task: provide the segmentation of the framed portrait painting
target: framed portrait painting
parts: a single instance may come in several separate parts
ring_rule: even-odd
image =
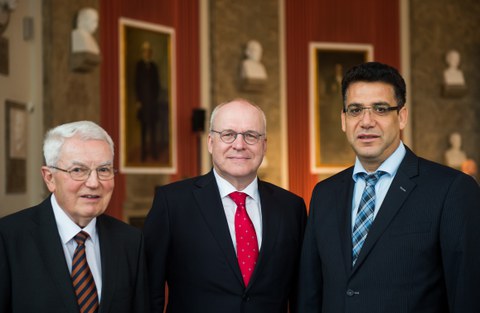
[[[364,62],[373,60],[373,46],[365,44],[333,43],[316,42],[310,43],[309,54],[310,85],[309,110],[310,148],[311,172],[315,174],[333,174],[354,163],[355,155],[341,128],[341,112],[343,107],[341,89],[341,82],[344,74],[350,67]]]
[[[119,19],[119,32],[120,96],[120,171],[124,173],[159,174],[172,174],[176,172],[176,123],[175,74],[174,61],[175,34],[173,29],[168,27],[124,18]]]

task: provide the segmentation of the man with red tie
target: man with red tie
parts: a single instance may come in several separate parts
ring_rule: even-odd
[[[218,105],[211,114],[208,150],[212,156],[213,168],[208,174],[157,188],[153,204],[144,226],[152,311],[162,313],[167,302],[167,313],[208,312],[285,313],[293,307],[299,255],[306,219],[306,209],[303,199],[281,188],[258,179],[257,172],[265,154],[267,145],[265,115],[259,107],[243,99],[238,99]],[[168,283],[168,302],[165,298],[165,287]]]
[[[101,127],[91,121],[79,121],[58,126],[47,132],[43,146],[45,162],[41,169],[43,178],[51,195],[38,205],[13,214],[0,220],[0,313],[46,312],[51,313],[143,313],[149,310],[142,234],[139,230],[104,214],[113,192],[115,170],[113,166],[114,146],[112,139]]]

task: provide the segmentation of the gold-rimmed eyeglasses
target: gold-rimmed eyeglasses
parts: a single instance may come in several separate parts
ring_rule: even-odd
[[[92,171],[95,171],[99,180],[105,181],[113,179],[117,171],[117,170],[110,166],[101,166],[95,169],[91,169],[87,167],[77,166],[70,169],[64,169],[54,166],[47,166],[50,168],[64,172],[69,174],[72,179],[78,181],[84,181],[89,178]]]

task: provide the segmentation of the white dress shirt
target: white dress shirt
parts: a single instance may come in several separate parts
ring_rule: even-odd
[[[67,265],[71,274],[72,266],[72,260],[77,244],[74,238],[79,232],[83,230],[89,234],[85,244],[87,262],[89,266],[96,285],[99,301],[100,302],[101,298],[102,283],[101,274],[101,263],[99,239],[96,229],[96,217],[85,227],[83,229],[73,222],[59,205],[54,194],[52,194],[51,201],[58,231],[61,239]]]
[[[260,251],[262,239],[262,220],[260,198],[258,191],[258,178],[256,178],[243,190],[236,190],[235,187],[219,175],[214,169],[213,171],[219,190],[227,221],[230,233],[235,250],[236,252],[236,240],[234,219],[237,206],[233,200],[229,196],[230,193],[237,191],[243,192],[247,194],[246,201],[246,210],[254,226],[258,242],[258,246]]]

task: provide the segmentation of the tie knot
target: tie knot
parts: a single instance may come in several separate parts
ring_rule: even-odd
[[[84,231],[80,231],[74,238],[78,245],[84,245],[85,243],[85,242],[89,236],[89,234]]]
[[[245,202],[247,194],[242,192],[233,192],[229,194],[230,198],[235,202],[237,206],[245,206]]]
[[[359,176],[363,178],[365,181],[367,186],[375,185],[379,179],[382,175],[386,174],[386,172],[382,171],[378,171],[372,174],[363,173],[359,173]]]

